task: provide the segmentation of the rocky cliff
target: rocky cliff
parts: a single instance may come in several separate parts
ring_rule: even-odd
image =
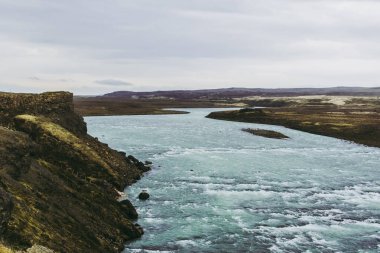
[[[127,201],[122,204],[117,201],[117,191],[122,191],[124,187],[138,180],[146,169],[133,159],[128,159],[124,153],[115,151],[87,134],[85,121],[73,111],[72,94],[65,92],[34,94],[20,94],[0,93],[0,249],[24,250],[35,245],[41,245],[57,252],[121,252],[125,241],[140,237],[142,233],[141,227],[135,225],[133,221],[137,216],[136,209]]]
[[[86,125],[82,117],[74,113],[73,102],[73,94],[68,92],[48,92],[40,94],[29,94],[7,93],[0,93],[0,124],[6,127],[13,128],[14,124],[13,118],[17,115],[24,114],[42,115],[49,118],[53,122],[62,126],[74,133],[81,135],[86,134]]]

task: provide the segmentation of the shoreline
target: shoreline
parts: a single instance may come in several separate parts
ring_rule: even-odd
[[[103,112],[83,113],[79,114],[83,117],[99,117],[118,116],[130,116],[149,115],[175,115],[182,114],[186,114],[190,113],[186,111],[172,110],[158,109],[160,110],[149,111],[137,113],[125,112],[121,113]]]

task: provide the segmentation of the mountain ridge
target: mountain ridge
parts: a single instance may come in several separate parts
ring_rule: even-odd
[[[142,92],[128,91],[116,91],[99,96],[97,97],[106,98],[126,98],[130,99],[147,98],[160,98],[183,99],[202,99],[207,98],[212,99],[241,98],[251,96],[290,96],[313,95],[335,95],[339,96],[343,95],[360,96],[380,96],[380,87],[355,87],[337,86],[339,87],[321,88],[274,88],[270,89],[266,88],[240,88],[236,87],[216,89],[181,90],[168,90],[166,91],[162,90]]]

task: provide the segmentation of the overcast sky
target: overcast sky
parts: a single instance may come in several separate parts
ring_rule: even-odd
[[[226,87],[316,87],[339,86],[380,86],[380,0],[374,0],[0,0],[0,90],[7,91],[34,92],[49,90],[69,90],[79,94],[99,94],[116,90],[192,89]]]

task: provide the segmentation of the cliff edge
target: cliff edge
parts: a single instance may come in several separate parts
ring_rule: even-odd
[[[37,247],[48,248],[56,252],[122,252],[125,241],[140,237],[142,233],[141,227],[135,225],[133,221],[138,216],[132,204],[122,204],[117,201],[117,191],[122,191],[124,187],[139,179],[146,168],[137,165],[135,160],[128,159],[124,153],[115,151],[87,134],[86,125],[83,118],[73,112],[73,95],[63,91],[38,94],[22,94],[0,93],[0,251],[10,250],[9,252],[21,251]]]

